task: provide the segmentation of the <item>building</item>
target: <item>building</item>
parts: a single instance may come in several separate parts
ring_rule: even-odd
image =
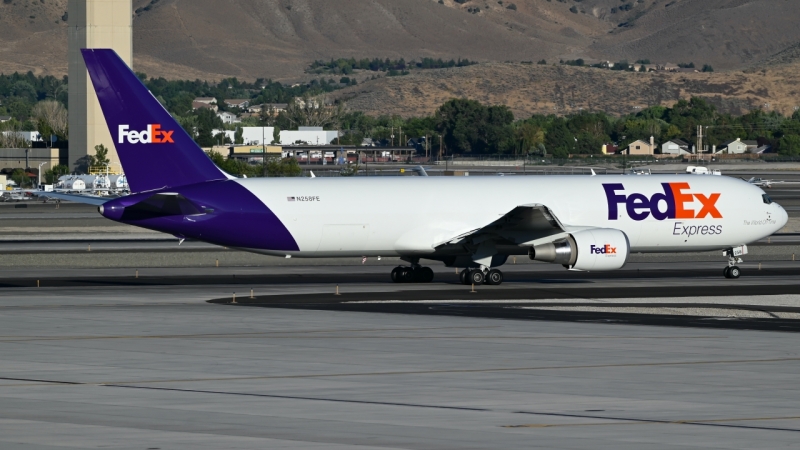
[[[327,131],[320,127],[299,127],[299,130],[282,130],[280,133],[280,145],[285,146],[308,145],[313,146],[328,145],[335,142],[336,138],[340,136],[339,131]],[[243,142],[247,145],[255,145],[272,144],[274,140],[274,127],[243,127],[242,132]]]
[[[627,151],[627,155],[653,155],[655,152],[656,146],[654,142],[654,137],[651,136],[650,143],[642,140],[638,140],[630,144]]]
[[[312,145],[316,146],[323,145],[336,144],[335,140],[339,137],[339,131],[326,131],[321,127],[299,127],[297,131],[287,130],[281,131],[280,135],[281,139],[281,145],[287,146],[294,145]]]
[[[234,108],[238,108],[242,110],[246,110],[250,104],[250,99],[228,99],[230,100],[223,100],[227,107]]]
[[[243,143],[247,145],[262,145],[264,144],[271,145],[274,139],[274,127],[242,127],[242,133]]]
[[[661,154],[674,154],[676,155],[691,154],[691,149],[690,144],[680,139],[674,139],[662,144]]]
[[[69,164],[73,166],[81,159],[94,152],[95,146],[102,144],[109,149],[108,156],[111,166],[119,166],[119,158],[110,132],[98,101],[81,53],[82,48],[112,48],[130,67],[132,63],[132,0],[68,0],[68,38],[69,90],[69,121],[70,137]]]
[[[236,131],[232,130],[228,130],[212,129],[212,135],[216,141],[221,133],[224,137],[220,138],[224,141],[226,139],[231,143],[235,143],[235,135]],[[217,142],[221,145],[225,145],[225,142]]]
[[[601,153],[604,154],[617,154],[620,150],[618,146],[613,144],[614,143],[607,143],[609,144],[604,144],[601,148]]]
[[[13,136],[17,139],[14,140],[22,140],[26,141],[30,143],[37,142],[44,142],[44,141],[41,135],[38,131],[6,131],[1,133],[5,136]]]
[[[216,103],[209,103],[197,101],[195,100],[192,105],[193,110],[204,109],[208,109],[214,111],[215,113],[218,112],[218,107]]]
[[[737,140],[730,141],[723,144],[718,152],[730,154],[737,154],[752,153],[756,152],[759,147],[757,141],[743,141],[739,138],[735,139]]]
[[[6,149],[0,149],[0,170],[7,169],[25,169],[29,168],[34,169],[38,168],[41,163],[48,163],[42,166],[42,171],[46,171],[62,163],[61,158],[61,150],[57,148],[32,148],[28,149],[22,148],[12,148]]]
[[[242,121],[236,115],[228,112],[218,112],[217,115],[222,121],[223,123],[228,124],[240,123]]]
[[[13,118],[10,116],[0,116],[0,123],[10,122],[9,121]]]
[[[260,163],[264,161],[265,151],[267,157],[282,157],[282,147],[269,145],[265,146],[239,145],[235,145],[230,147],[229,148],[229,158],[234,159],[243,160],[247,162]]]
[[[218,103],[217,102],[216,98],[210,97],[199,97],[194,99],[193,103],[201,103],[209,105],[215,105]]]

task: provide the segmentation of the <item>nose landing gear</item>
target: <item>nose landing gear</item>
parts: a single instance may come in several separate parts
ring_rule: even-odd
[[[724,278],[737,279],[741,276],[741,270],[736,264],[742,263],[744,262],[740,256],[744,255],[748,253],[746,246],[741,246],[728,249],[723,252],[723,255],[729,257],[728,265],[723,271]]]
[[[739,267],[735,266],[731,266],[724,268],[723,273],[726,279],[727,278],[737,279],[740,277],[741,273]]]

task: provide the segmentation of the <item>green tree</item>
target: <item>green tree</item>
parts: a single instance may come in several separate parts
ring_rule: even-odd
[[[505,106],[491,106],[487,107],[474,100],[460,99],[453,99],[441,106],[435,115],[438,131],[442,133],[447,147],[453,152],[470,153],[492,153],[512,151],[515,145],[512,123],[514,118],[509,108]]]
[[[544,130],[539,126],[533,123],[527,122],[520,122],[517,127],[515,133],[516,138],[519,144],[516,148],[523,154],[527,154],[539,148],[539,145],[544,144],[545,135]]]
[[[107,166],[110,162],[108,155],[108,149],[103,144],[99,144],[94,147],[95,151],[95,154],[93,158],[93,166]]]
[[[243,128],[239,126],[236,130],[234,137],[235,141],[234,143],[238,145],[244,144],[243,133]]]
[[[556,158],[566,158],[576,147],[575,137],[568,127],[564,118],[559,117],[554,119],[547,130],[544,144],[547,151]]]
[[[275,158],[270,160],[267,164],[267,173],[269,177],[297,177],[302,175],[302,170],[298,162],[295,158],[285,158],[280,160]]]
[[[278,125],[274,127],[273,135],[271,143],[273,145],[280,145],[281,143],[281,136],[280,138],[281,129]]]
[[[69,167],[62,165],[57,165],[51,169],[46,171],[44,174],[45,184],[55,184],[61,176],[69,174]]]
[[[24,170],[20,169],[16,169],[11,173],[11,178],[20,188],[24,188],[28,187],[31,183],[31,181]]]
[[[214,129],[221,129],[223,124],[220,118],[212,111],[208,109],[201,109],[196,111],[197,123],[197,133],[196,142],[202,147],[210,147],[214,145],[214,138],[212,133]]]
[[[782,155],[791,156],[795,156],[800,155],[800,136],[796,135],[785,135],[779,140],[778,149],[778,153]]]

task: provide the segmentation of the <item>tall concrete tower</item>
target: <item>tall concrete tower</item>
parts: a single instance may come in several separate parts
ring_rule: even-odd
[[[70,169],[74,171],[76,162],[88,154],[94,155],[96,145],[102,144],[110,150],[108,154],[112,169],[120,167],[119,159],[110,133],[80,52],[81,48],[113,48],[127,64],[132,65],[132,0],[69,0],[68,7],[69,35],[69,121],[70,145],[69,151]]]

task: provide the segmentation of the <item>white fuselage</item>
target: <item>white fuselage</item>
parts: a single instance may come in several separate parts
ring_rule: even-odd
[[[518,206],[537,204],[547,206],[568,231],[591,227],[619,229],[628,236],[632,252],[680,252],[723,249],[750,243],[773,234],[786,224],[788,216],[783,208],[764,199],[764,191],[741,180],[728,177],[705,177],[689,175],[641,176],[395,177],[243,179],[236,181],[252,192],[272,210],[292,234],[300,248],[299,252],[258,252],[270,254],[304,257],[365,256],[421,256],[432,253],[436,247],[466,233],[479,229],[504,216]],[[678,214],[659,220],[653,216],[663,215],[671,208],[665,196],[664,183],[678,184]],[[611,206],[604,185],[620,184],[624,187],[612,193],[623,198],[616,205],[617,213],[613,219],[609,217]],[[642,220],[631,218],[631,211]],[[651,200],[656,206],[643,204]],[[639,199],[629,200],[634,193]],[[516,242],[523,247],[530,243]]]

